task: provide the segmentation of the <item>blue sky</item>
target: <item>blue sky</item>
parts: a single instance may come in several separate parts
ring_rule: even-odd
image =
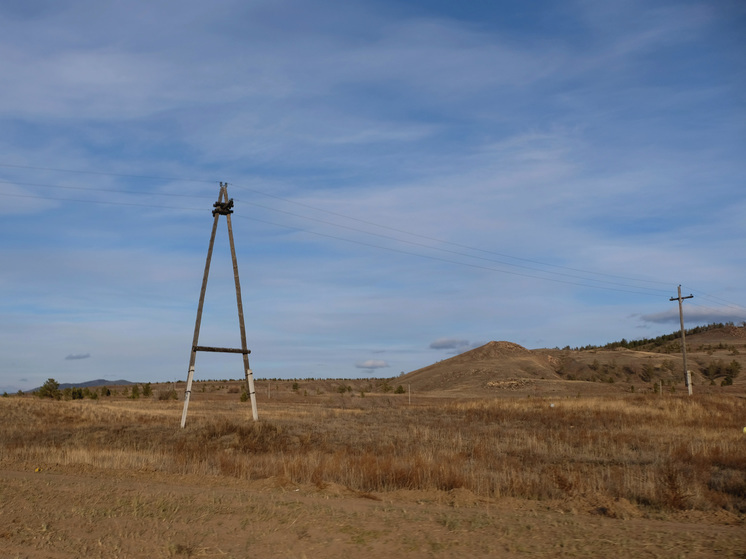
[[[489,2],[284,1],[6,2],[0,11],[0,389],[32,388],[51,376],[65,383],[99,378],[161,381],[185,378],[200,286],[219,181],[226,181],[235,204],[234,226],[252,368],[258,378],[395,376],[492,340],[509,340],[530,348],[575,346],[659,335],[679,328],[675,286],[684,284],[686,325],[746,320],[745,250],[746,177],[746,9],[741,2]],[[237,347],[239,337],[225,220],[220,221],[199,343]],[[242,377],[238,356],[198,354],[196,379]]]

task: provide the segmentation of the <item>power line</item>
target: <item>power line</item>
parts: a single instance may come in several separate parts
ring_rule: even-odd
[[[649,295],[645,292],[663,292],[664,290],[560,272],[478,256],[414,241],[361,229],[256,203],[250,200],[242,200],[242,202],[267,210],[335,227],[397,242],[486,262],[491,262],[544,274],[598,283],[606,285],[594,285],[549,278],[542,275],[527,274],[425,255],[322,233],[246,216],[237,216],[247,219],[318,236],[440,261],[537,279],[586,287]],[[354,217],[241,185],[231,184],[236,188],[323,213],[405,235],[467,250],[546,267],[595,276],[659,285],[667,285],[671,282],[665,282],[604,273],[552,264],[528,258],[518,257],[432,237]],[[0,163],[0,167],[118,177],[151,180],[177,181],[213,184],[217,181],[179,177],[170,177],[115,173],[8,164]],[[95,192],[203,199],[207,196],[184,194],[97,188],[0,180],[0,183],[26,186]],[[24,198],[53,200],[67,202],[158,208],[193,211],[203,211],[196,208],[97,200],[87,200],[0,193],[0,195]],[[704,294],[700,296],[724,303],[735,309],[742,310],[741,306],[726,300]],[[630,289],[619,289],[607,286],[625,287]]]
[[[284,214],[325,224],[398,242],[465,257],[487,262],[491,262],[553,275],[578,279],[625,287],[633,287],[637,289],[647,289],[652,291],[654,289],[637,286],[632,286],[621,283],[582,277],[570,274],[539,269],[519,264],[515,264],[498,260],[476,256],[457,251],[433,246],[386,235],[371,232],[352,227],[339,224],[278,209],[251,202],[242,201],[254,206]],[[654,290],[663,293],[665,290]]]
[[[347,219],[361,223],[428,240],[461,248],[540,265],[542,266],[558,268],[576,272],[628,280],[644,283],[650,283],[662,285],[670,285],[670,282],[666,282],[615,275],[552,264],[526,258],[514,256],[448,241],[376,223],[325,209],[244,186],[230,183],[231,186],[264,196],[331,215]]]
[[[81,174],[127,178],[170,181],[189,182],[216,184],[220,181],[215,180],[197,179],[181,177],[168,177],[128,174],[113,173],[109,172],[91,171],[78,170],[32,166],[0,163],[0,167],[42,171],[63,172],[73,174]]]
[[[235,217],[272,225],[318,236],[342,241],[368,247],[375,248],[406,255],[479,269],[546,281],[597,289],[629,293],[656,297],[659,295],[652,293],[614,288],[555,279],[538,276],[463,262],[456,261],[430,255],[426,255],[365,242],[331,235],[303,229],[245,216],[235,215]],[[628,286],[634,289],[635,286]]]
[[[53,185],[42,183],[33,183],[13,181],[0,180],[0,184],[6,184],[38,187],[95,192],[114,193],[137,195],[158,196],[193,198],[205,199],[209,197],[205,195],[193,195],[177,193],[166,193],[143,191],[137,191],[113,189],[84,187],[61,185]]]
[[[651,288],[623,283],[593,278],[586,278],[572,274],[539,269],[529,266],[487,258],[409,240],[364,230],[357,228],[267,206],[250,201],[244,200],[245,203],[267,210],[352,231],[411,245],[486,262],[491,262],[528,270],[543,274],[548,274],[587,281],[597,282],[620,287],[631,287],[638,289],[652,290]],[[181,194],[159,193],[144,191],[136,191],[60,185],[53,185],[45,183],[34,183],[0,180],[0,183],[60,189],[110,193],[119,193],[133,195],[153,195],[198,198],[205,198],[202,196]],[[85,202],[87,200],[78,200],[47,197],[49,199]],[[414,235],[425,238],[429,237]],[[485,253],[489,251],[480,251]]]
[[[746,307],[740,305],[719,297],[704,293],[697,289],[687,286],[681,286],[687,288],[685,289],[698,293],[698,297],[711,300],[711,301],[722,305],[723,303],[727,307],[742,311],[746,311]],[[698,306],[702,306],[692,302],[691,304]]]
[[[393,227],[382,225],[377,223],[336,212],[269,193],[246,186],[230,183],[231,186],[257,194],[316,211],[383,229],[450,246],[550,268],[560,269],[578,273],[642,283],[662,285],[669,285],[669,282],[664,282],[603,273],[543,262],[537,260],[510,255],[445,240]],[[619,283],[580,277],[570,274],[540,270],[527,266],[489,259],[431,246],[382,235],[318,219],[248,202],[258,207],[326,224],[375,236],[392,239],[396,241],[486,261],[491,261],[510,266],[563,276],[594,281],[599,281],[613,285],[627,285]],[[219,181],[212,181],[180,177],[164,177],[130,174],[125,174],[32,166],[0,163],[0,167],[95,175],[155,180],[208,183],[213,184]],[[52,187],[52,185],[35,184],[37,186]],[[651,289],[639,286],[635,286],[636,289]],[[33,186],[33,183],[15,183]]]
[[[647,289],[629,285],[630,289],[626,289],[581,283],[551,278],[507,270],[417,253],[332,235],[295,227],[247,216],[237,215],[235,217],[291,230],[320,237],[327,238],[363,246],[440,262],[500,273],[575,286],[649,296],[657,296],[657,294],[643,291],[635,291],[632,289]],[[155,208],[204,212],[205,208],[192,208],[150,204],[64,198],[47,197],[28,195],[0,193],[0,196],[5,196],[21,198],[49,200],[110,205]]]
[[[548,281],[583,287],[608,290],[636,294],[653,295],[652,291],[657,291],[650,288],[580,277],[549,271],[537,270],[527,267],[493,260],[448,250],[423,244],[365,231],[320,220],[314,220],[344,228],[385,238],[398,242],[419,246],[479,260],[504,264],[509,266],[525,268],[540,273],[596,282],[607,285],[596,285],[572,281],[562,280],[544,276],[524,273],[437,257],[332,235],[247,216],[237,215],[236,217],[317,236],[407,255],[452,264],[523,277]],[[190,208],[184,207],[113,201],[93,200],[0,193],[0,195],[22,198],[51,200],[69,202],[102,204],[106,205],[155,208],[194,211],[204,211],[204,209]],[[80,187],[77,189],[98,191],[103,190]],[[291,213],[278,210],[282,213]],[[620,289],[625,287],[630,289]]]
[[[109,205],[153,208],[194,211],[204,212],[206,208],[187,208],[183,207],[138,203],[118,202],[87,199],[89,200],[81,199],[64,198],[50,197],[46,197],[31,195],[0,193],[0,196],[5,196],[19,198],[46,200],[81,203],[87,203]]]

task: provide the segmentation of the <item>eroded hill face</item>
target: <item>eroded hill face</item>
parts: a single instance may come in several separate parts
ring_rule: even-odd
[[[452,361],[483,361],[495,359],[511,358],[519,356],[531,356],[531,351],[518,344],[505,341],[492,341],[482,346],[466,352],[454,357]]]
[[[517,344],[504,341],[492,341],[480,347],[405,375],[403,379],[415,389],[422,391],[474,392],[495,386],[494,383],[512,381],[519,379],[560,379],[555,370],[556,364],[553,357],[533,352]]]
[[[413,390],[471,394],[479,392],[487,394],[508,391],[519,391],[529,393],[563,392],[577,390],[594,392],[614,390],[667,391],[684,390],[683,381],[684,376],[680,340],[630,349],[620,347],[613,349],[600,348],[571,350],[547,349],[529,350],[515,343],[504,341],[492,341],[480,347],[407,374],[399,380],[410,384]],[[691,371],[695,393],[716,390],[742,390],[746,384],[746,328],[729,325],[687,336],[687,368]],[[572,389],[567,387],[574,382]]]

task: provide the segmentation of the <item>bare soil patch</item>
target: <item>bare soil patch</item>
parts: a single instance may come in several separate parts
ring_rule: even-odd
[[[746,544],[746,529],[734,518],[667,516],[663,518],[642,518],[626,503],[539,502],[510,499],[480,499],[465,491],[437,492],[398,492],[371,496],[336,487],[320,488],[314,485],[297,485],[274,477],[256,483],[205,476],[164,475],[156,472],[105,471],[96,469],[54,466],[40,472],[3,469],[0,487],[0,509],[2,556],[11,558],[126,557],[332,557],[575,557],[742,557]]]

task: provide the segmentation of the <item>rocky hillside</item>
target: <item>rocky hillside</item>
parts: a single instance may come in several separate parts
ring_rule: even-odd
[[[619,389],[634,390],[651,390],[661,385],[668,390],[683,389],[683,365],[680,342],[674,338],[663,341],[630,348],[611,345],[603,348],[569,349],[543,349],[529,350],[517,344],[505,341],[493,341],[483,346],[412,372],[398,380],[421,392],[439,391],[455,393],[494,392],[509,390],[519,390],[569,381],[614,385]],[[724,326],[704,328],[687,336],[687,361],[695,387],[746,388],[746,327]]]

